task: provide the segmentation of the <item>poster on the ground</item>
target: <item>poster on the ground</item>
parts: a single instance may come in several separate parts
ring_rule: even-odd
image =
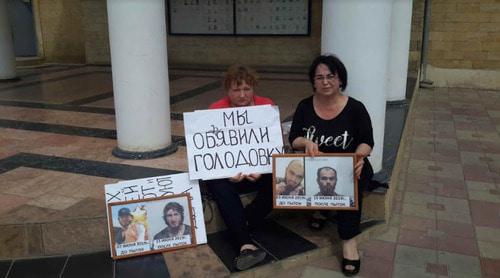
[[[291,154],[273,155],[273,207],[278,209],[353,210],[358,210],[358,195],[357,180],[355,176],[354,167],[356,160],[355,154],[351,153],[331,153],[311,157],[304,154]]]
[[[269,105],[259,105],[246,107],[203,110],[198,110],[194,112],[184,113],[184,124],[189,172],[190,179],[202,179],[207,180],[231,177],[240,173],[272,173],[272,155],[283,153],[283,142],[278,107]]]
[[[151,199],[170,196],[180,194],[190,194],[191,212],[193,221],[192,225],[194,232],[194,238],[196,238],[196,244],[202,244],[207,243],[206,231],[203,213],[203,205],[202,205],[200,188],[197,180],[190,180],[187,173],[180,173],[171,175],[161,176],[118,182],[119,183],[105,185],[105,199],[106,205],[111,204],[130,201],[146,201]],[[109,220],[113,217],[108,213],[107,216]],[[108,229],[111,231],[111,225]]]
[[[193,218],[190,194],[187,193],[143,200],[136,200],[108,203],[108,223],[110,238],[111,254],[114,259],[120,259],[191,247],[196,245],[196,236],[194,231]]]

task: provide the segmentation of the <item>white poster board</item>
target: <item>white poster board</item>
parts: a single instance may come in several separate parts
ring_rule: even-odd
[[[269,105],[260,105],[236,108],[201,110],[184,114],[184,125],[190,178],[207,180],[230,177],[234,176],[239,173],[272,173],[272,154],[283,154],[283,142],[278,107]]]
[[[133,200],[145,200],[177,194],[189,193],[191,197],[191,204],[192,208],[193,222],[197,244],[203,244],[207,242],[200,188],[197,180],[189,180],[188,173],[182,173],[165,176],[160,176],[126,181],[105,185],[105,198],[106,206],[111,203],[123,202]],[[108,212],[108,220],[111,217]],[[111,230],[112,226],[107,229]]]

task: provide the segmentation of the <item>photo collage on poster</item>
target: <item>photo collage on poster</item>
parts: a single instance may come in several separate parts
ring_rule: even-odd
[[[194,232],[193,217],[190,196],[189,194],[169,195],[171,196],[150,199],[112,203],[108,204],[110,235],[112,250],[112,257],[117,259],[189,247],[196,245],[196,237]]]

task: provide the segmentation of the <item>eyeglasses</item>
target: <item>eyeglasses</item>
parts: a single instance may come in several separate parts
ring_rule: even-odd
[[[329,74],[325,76],[319,75],[315,76],[314,79],[315,81],[319,81],[323,82],[325,80],[329,81],[333,81],[337,76],[334,74]]]

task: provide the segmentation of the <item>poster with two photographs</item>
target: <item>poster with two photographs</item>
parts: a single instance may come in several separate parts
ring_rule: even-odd
[[[357,180],[355,177],[354,166],[356,162],[356,158],[355,154],[349,153],[331,153],[311,157],[304,154],[289,154],[273,155],[273,207],[277,209],[310,209],[341,210],[358,210],[357,185]]]
[[[112,203],[108,204],[110,234],[112,257],[118,259],[166,251],[194,246],[196,245],[196,238],[194,230],[191,202],[189,193],[156,198]]]

